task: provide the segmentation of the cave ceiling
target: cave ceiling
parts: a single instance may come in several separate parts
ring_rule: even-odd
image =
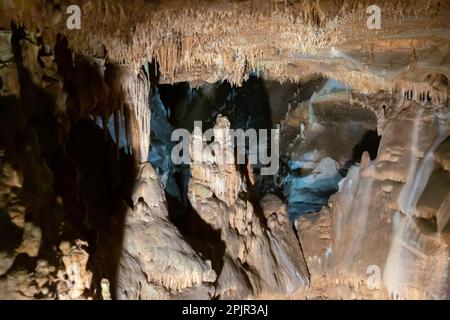
[[[54,44],[58,33],[66,36],[74,53],[104,59],[111,63],[129,66],[137,71],[142,64],[153,59],[158,61],[161,74],[160,83],[172,83],[186,81],[196,84],[226,80],[239,85],[252,73],[257,73],[265,78],[282,81],[291,80],[300,80],[315,73],[338,79],[354,88],[366,92],[375,92],[381,89],[393,89],[399,81],[423,81],[429,73],[441,73],[449,77],[450,69],[450,1],[376,1],[381,10],[381,29],[369,29],[366,24],[369,16],[366,12],[367,1],[219,1],[146,1],[142,0],[108,1],[81,0],[77,2],[82,11],[81,30],[69,30],[66,26],[67,15],[64,9],[72,3],[64,0],[1,1],[0,29],[9,29],[11,21],[24,25],[28,31],[41,35],[45,43]]]

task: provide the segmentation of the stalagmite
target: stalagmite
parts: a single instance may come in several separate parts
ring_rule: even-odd
[[[201,299],[210,299],[214,292],[212,284],[216,279],[216,275],[209,261],[203,261],[191,247],[185,242],[177,229],[170,223],[167,210],[164,194],[156,173],[149,163],[140,165],[138,176],[132,194],[133,208],[130,208],[126,215],[123,247],[120,257],[120,264],[118,272],[118,283],[115,294],[118,299],[178,299],[182,298]]]
[[[258,212],[257,207],[248,200],[244,199],[239,196],[244,185],[250,183],[238,172],[235,163],[228,164],[212,156],[209,162],[192,163],[188,194],[191,204],[201,218],[215,230],[220,230],[221,238],[226,245],[223,270],[218,276],[218,287],[216,291],[216,296],[223,299],[232,298],[268,297],[272,295],[283,297],[300,297],[304,296],[308,283],[306,266],[301,256],[301,251],[289,223],[286,208],[276,196],[268,196],[261,201],[262,212]],[[226,154],[234,157],[230,144],[223,142],[228,141],[229,137],[218,135],[218,144],[213,155]],[[223,134],[230,124],[226,118],[219,115],[214,128],[218,133]],[[196,150],[194,145],[196,138],[200,138],[199,144],[206,143],[203,137],[194,131],[191,141],[191,152]],[[248,279],[244,283],[241,279]]]

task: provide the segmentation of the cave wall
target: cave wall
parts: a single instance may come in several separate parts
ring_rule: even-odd
[[[449,81],[443,77],[441,85],[430,86],[431,80],[415,87],[405,87],[398,95],[382,127],[383,135],[376,159],[371,160],[367,151],[363,154],[360,164],[350,167],[348,175],[339,185],[339,190],[321,212],[301,217],[296,220],[296,225],[311,275],[311,297],[340,297],[346,299],[445,299],[449,298],[448,237],[441,223],[448,220],[441,215],[448,212],[448,173],[436,154],[444,148],[449,132],[449,105],[446,96]]]
[[[335,298],[449,299],[448,259],[449,181],[448,36],[450,3],[446,1],[381,2],[384,27],[378,31],[365,29],[364,1],[268,1],[258,6],[254,1],[190,1],[182,5],[177,1],[80,1],[83,14],[81,30],[68,30],[65,25],[67,1],[5,1],[0,2],[0,101],[0,234],[0,299],[94,299]],[[366,153],[348,168],[348,175],[338,184],[338,191],[321,211],[297,218],[294,233],[284,201],[272,194],[255,198],[253,168],[222,165],[213,158],[205,165],[192,165],[187,194],[192,211],[191,216],[216,237],[211,253],[184,235],[170,218],[169,205],[157,173],[148,162],[151,134],[151,88],[157,84],[186,81],[193,87],[226,79],[232,85],[240,85],[252,76],[281,81],[317,81],[317,74],[340,80],[351,92],[314,95],[315,89],[299,99],[307,101],[314,96],[315,118],[297,106],[288,110],[285,125],[315,146],[313,129],[306,127],[333,117],[337,124],[342,114],[353,114],[364,129],[376,130],[382,137],[376,158]],[[323,147],[338,162],[349,157],[349,146],[336,151],[332,143]],[[231,126],[227,117],[219,117],[211,124],[221,128]],[[302,155],[306,144],[287,146],[284,150]],[[368,272],[381,271],[380,284],[370,282]],[[227,145],[218,143],[221,150],[228,153]],[[305,119],[305,133],[298,125]]]

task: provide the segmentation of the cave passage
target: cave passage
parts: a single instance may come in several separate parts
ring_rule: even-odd
[[[318,211],[327,203],[330,196],[338,190],[339,181],[346,176],[349,166],[358,165],[364,151],[368,151],[372,160],[376,158],[381,137],[376,132],[376,116],[369,110],[350,105],[349,97],[342,99],[341,95],[349,93],[350,89],[338,81],[315,77],[305,83],[279,83],[252,76],[238,88],[232,86],[227,82],[205,84],[197,88],[191,88],[188,83],[178,83],[174,85],[159,85],[152,90],[150,101],[152,113],[150,162],[157,170],[170,202],[174,204],[170,212],[175,221],[190,211],[187,196],[187,185],[190,176],[189,165],[174,165],[170,160],[170,153],[175,144],[171,139],[171,133],[177,128],[184,128],[192,133],[195,121],[202,121],[203,131],[214,126],[218,114],[228,117],[232,129],[261,129],[280,128],[280,162],[277,174],[270,176],[260,175],[258,164],[254,169],[256,183],[253,189],[256,198],[260,199],[268,193],[276,194],[287,203],[290,215],[293,220],[299,215]],[[177,224],[185,227],[185,222]]]

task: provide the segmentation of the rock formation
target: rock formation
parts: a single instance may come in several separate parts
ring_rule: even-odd
[[[299,218],[296,222],[301,244],[305,249],[305,253],[312,279],[311,296],[351,298],[439,299],[449,298],[448,261],[448,243],[444,230],[447,219],[440,215],[446,211],[448,192],[448,173],[435,158],[434,154],[449,134],[449,109],[445,91],[430,88],[428,83],[414,85],[414,90],[407,88],[404,94],[399,94],[391,116],[385,120],[382,139],[376,161],[371,161],[367,153],[363,154],[360,165],[351,167],[347,177],[340,183],[338,192],[320,213]],[[366,282],[373,270],[380,273],[380,282],[376,289]]]
[[[195,252],[183,239],[178,231],[169,221],[163,190],[158,180],[158,176],[149,163],[142,165],[132,194],[133,207],[126,215],[123,245],[118,276],[119,280],[116,294],[119,299],[165,299],[184,298],[209,299],[213,296],[212,285],[216,279],[216,274],[211,268],[211,262],[202,260]]]
[[[222,135],[231,126],[226,118],[219,116],[214,129],[216,139],[214,151],[210,154],[204,151],[202,163],[192,162],[191,169],[192,176],[189,182],[188,197],[193,207],[203,220],[216,230],[220,230],[220,236],[226,246],[223,258],[223,267],[217,281],[216,295],[221,298],[275,297],[301,297],[308,285],[307,269],[297,240],[291,227],[285,206],[275,195],[267,195],[258,203],[252,203],[251,193],[252,183],[251,172],[246,167],[242,173],[234,163],[229,164],[220,158],[234,157],[229,135]],[[191,142],[192,150],[197,139],[204,143],[203,137],[194,131]]]
[[[80,0],[80,29],[67,26],[69,0],[0,1],[0,299],[386,299],[450,299],[450,106],[448,102],[450,69],[449,0],[380,1],[381,30],[367,27],[367,1],[247,0],[204,1]],[[275,129],[280,125],[279,171],[273,175],[262,175],[261,163],[251,163],[251,145],[239,155],[228,133],[229,129]],[[189,164],[176,164],[171,160],[172,132],[180,127],[190,133]],[[215,134],[212,143],[202,134],[209,128]],[[195,121],[203,121],[203,131],[193,126]],[[245,164],[235,162],[245,153]]]

